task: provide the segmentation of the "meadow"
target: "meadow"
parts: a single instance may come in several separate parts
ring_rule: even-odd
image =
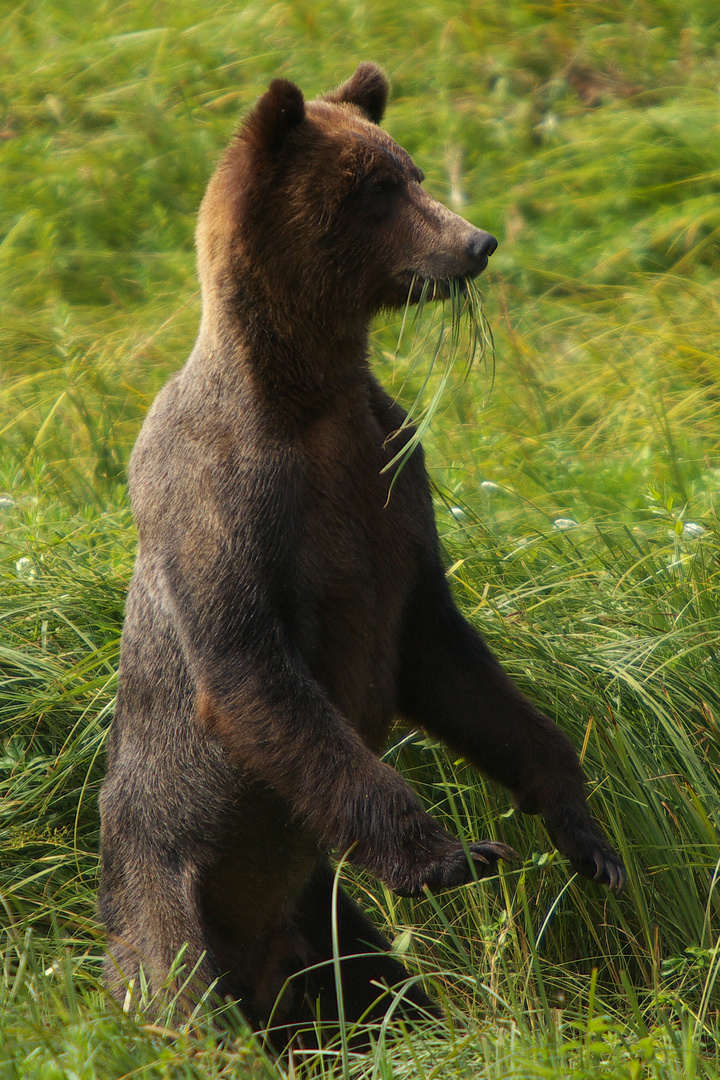
[[[720,1076],[720,535],[716,516],[720,476],[720,14],[715,0],[421,0],[412,9],[394,0],[97,1],[27,0],[0,9],[0,925],[0,1077],[49,1079],[351,1076],[370,1080],[550,1077],[687,1078]],[[394,85],[386,126],[424,169],[430,191],[501,241],[481,284],[496,357],[431,376],[426,395],[443,388],[424,435],[447,566],[460,604],[524,690],[567,730],[583,755],[590,805],[625,859],[629,881],[620,899],[575,876],[553,847],[540,820],[520,815],[506,795],[419,734],[398,729],[387,758],[410,778],[433,813],[466,836],[501,836],[525,857],[485,885],[416,900],[399,899],[368,877],[343,869],[343,879],[447,1009],[444,1027],[379,1032],[372,1053],[356,1057],[343,1046],[274,1064],[231,1008],[220,1038],[208,1005],[185,1021],[107,1002],[100,979],[103,939],[96,917],[98,795],[113,704],[123,606],[136,543],[126,490],[127,456],[155,392],[190,352],[200,316],[193,247],[194,216],[214,163],[245,110],[277,73],[296,80],[309,97],[343,81],[363,58],[382,63]],[[373,362],[384,383],[409,404],[423,385],[434,338],[429,304],[414,356],[397,349],[400,318],[381,317],[373,329]]]

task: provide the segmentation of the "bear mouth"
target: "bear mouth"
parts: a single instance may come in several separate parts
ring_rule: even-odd
[[[435,278],[417,273],[406,279],[407,302],[414,304],[448,299],[454,293],[466,294],[469,281],[479,276],[488,265],[488,258],[484,257],[482,264],[476,267],[469,273],[450,278]]]

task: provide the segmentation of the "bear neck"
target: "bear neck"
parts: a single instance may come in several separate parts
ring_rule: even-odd
[[[271,305],[253,302],[236,294],[231,304],[214,302],[213,297],[204,297],[202,320],[196,350],[206,368],[228,385],[250,387],[277,410],[298,421],[309,421],[337,406],[338,399],[364,394],[370,375],[368,360],[369,319],[357,320],[351,327],[334,325],[319,312],[314,318],[306,310],[302,315],[290,305],[281,305],[276,297]]]

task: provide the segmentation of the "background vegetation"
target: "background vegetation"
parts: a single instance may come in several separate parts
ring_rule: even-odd
[[[395,0],[130,1],[25,0],[0,11],[0,299],[0,583],[0,895],[4,947],[0,975],[0,1074],[4,1077],[280,1077],[343,1071],[359,1077],[718,1076],[720,713],[718,532],[720,263],[720,13],[715,0],[422,0],[410,7]],[[241,114],[277,72],[297,80],[309,96],[343,81],[361,58],[383,63],[395,88],[386,126],[423,166],[432,192],[501,239],[483,283],[497,348],[495,385],[481,366],[449,393],[426,438],[440,524],[459,601],[523,687],[571,733],[586,762],[591,804],[627,860],[628,886],[619,900],[574,877],[538,822],[515,813],[508,799],[430,744],[402,731],[388,756],[414,780],[433,811],[468,836],[500,834],[527,857],[488,886],[417,901],[399,900],[360,875],[353,886],[415,971],[426,973],[449,1011],[446,1030],[382,1035],[373,1053],[359,1060],[334,1057],[272,1065],[238,1022],[220,1043],[203,1014],[183,1026],[108,1006],[98,980],[103,941],[95,920],[98,791],[113,694],[124,596],[133,561],[134,535],[124,487],[127,457],[148,403],[193,345],[199,311],[192,242],[194,215],[213,164]],[[405,370],[392,359],[398,324],[376,326],[374,356],[385,382],[401,388]]]

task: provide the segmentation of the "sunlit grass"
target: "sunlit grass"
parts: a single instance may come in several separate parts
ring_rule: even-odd
[[[483,308],[483,296],[474,280],[468,277],[462,281],[449,281],[446,286],[448,297],[435,298],[436,285],[427,280],[423,282],[417,302],[413,303],[416,281],[411,282],[407,302],[402,312],[397,345],[392,358],[393,371],[402,373],[396,396],[401,401],[418,378],[420,385],[412,389],[404,422],[387,440],[391,450],[393,440],[410,433],[382,471],[392,475],[390,492],[407,459],[422,441],[440,408],[446,409],[453,399],[448,385],[460,366],[462,380],[467,379],[475,363],[483,363],[487,375],[489,369],[488,394],[492,386],[495,367],[495,349],[491,330]],[[432,305],[432,316],[424,310],[428,303]]]

